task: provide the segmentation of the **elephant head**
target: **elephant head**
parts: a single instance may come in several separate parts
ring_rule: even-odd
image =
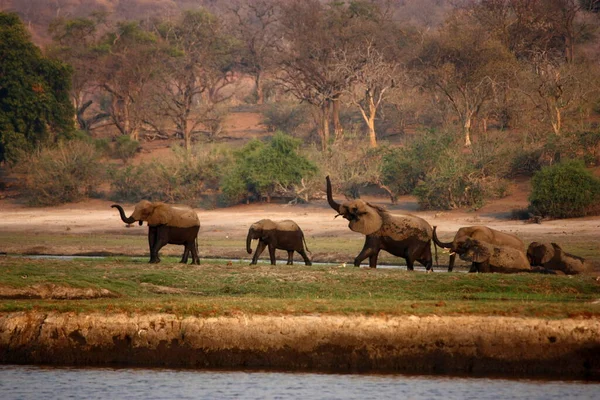
[[[336,216],[341,216],[349,221],[349,228],[353,231],[361,233],[365,235],[369,235],[381,229],[383,222],[382,213],[387,212],[383,208],[358,199],[339,204],[333,200],[332,189],[329,176],[326,177],[327,189],[327,199],[329,204],[338,214]]]
[[[555,243],[550,244],[546,243],[536,242],[532,242],[528,247],[527,252],[527,256],[528,260],[532,266],[542,266],[547,263],[551,261],[554,257],[557,250],[562,251],[562,249]]]
[[[265,231],[272,230],[276,228],[276,226],[274,222],[268,219],[263,219],[251,225],[248,231],[246,242],[246,245],[248,254],[251,254],[252,252],[251,244],[252,240],[258,240],[264,237]]]
[[[488,262],[492,254],[492,249],[487,245],[480,241],[475,239],[468,238],[461,242],[456,250],[462,260],[469,261],[476,263],[483,263]]]
[[[195,226],[200,226],[200,222],[197,214],[191,207],[183,205],[171,205],[160,202],[151,202],[146,200],[142,200],[136,204],[133,212],[130,217],[126,217],[124,210],[120,205],[114,204],[110,207],[117,208],[120,214],[122,221],[128,224],[138,221],[140,225],[145,221],[151,226],[166,225],[176,227],[185,228]]]

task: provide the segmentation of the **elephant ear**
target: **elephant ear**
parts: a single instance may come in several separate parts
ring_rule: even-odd
[[[563,250],[557,244],[553,243],[550,244],[546,243],[541,243],[536,249],[535,255],[537,260],[539,260],[541,266],[551,261],[555,256],[557,254]]]
[[[166,204],[162,203],[156,203],[153,208],[152,212],[146,219],[148,225],[155,226],[160,225],[167,224],[171,221],[172,215],[172,208]]]
[[[491,252],[489,246],[478,240],[474,240],[469,238],[460,246],[467,251],[465,253],[460,259],[469,259],[473,262],[480,263],[486,262],[491,256]]]
[[[344,216],[350,220],[349,226],[351,230],[366,235],[372,234],[381,229],[383,223],[383,219],[380,213],[381,209],[361,200],[356,200],[352,202],[344,204],[344,209],[347,209],[348,216]]]

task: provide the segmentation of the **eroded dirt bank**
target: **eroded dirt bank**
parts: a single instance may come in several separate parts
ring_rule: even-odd
[[[544,376],[600,379],[600,321],[571,319],[549,320],[500,317],[441,317],[283,316],[245,316],[210,318],[182,317],[166,314],[143,315],[105,314],[77,315],[73,314],[28,312],[0,314],[0,363],[94,365],[122,365],[212,368],[272,368],[298,370],[343,371],[377,371],[419,373],[449,373],[506,374],[521,377]]]

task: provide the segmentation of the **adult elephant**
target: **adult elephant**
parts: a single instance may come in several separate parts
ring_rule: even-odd
[[[452,272],[455,262],[456,254],[460,254],[461,245],[468,239],[475,239],[496,246],[500,246],[512,248],[524,252],[525,246],[523,241],[515,235],[503,232],[484,226],[475,226],[461,227],[457,232],[451,242],[442,242],[438,239],[436,231],[437,227],[433,226],[433,239],[436,245],[440,247],[450,249],[450,255],[448,271]],[[472,265],[471,270],[476,266]]]
[[[200,221],[197,214],[191,207],[183,205],[172,205],[161,202],[151,202],[146,200],[142,200],[136,204],[133,212],[130,217],[126,217],[124,210],[120,205],[114,203],[111,207],[118,209],[122,221],[128,224],[134,224],[137,220],[141,226],[145,220],[148,225],[148,240],[150,252],[150,263],[159,263],[160,259],[158,254],[161,248],[168,244],[184,245],[184,251],[182,256],[181,263],[187,263],[189,255],[191,254],[193,264],[200,264],[198,252],[197,237],[200,227]]]
[[[560,271],[567,275],[574,275],[588,272],[592,269],[592,265],[583,258],[566,252],[556,243],[540,242],[533,242],[528,246],[527,253],[527,258],[532,266],[537,266],[556,271]]]
[[[353,231],[361,233],[366,236],[364,245],[362,250],[354,260],[354,266],[359,266],[364,259],[369,258],[369,264],[370,268],[376,268],[379,252],[384,250],[394,255],[406,259],[407,270],[413,270],[415,261],[424,265],[427,271],[431,271],[433,262],[431,253],[432,227],[424,219],[410,215],[393,215],[383,208],[358,199],[341,203],[334,202],[330,179],[328,175],[326,178],[328,203],[338,214],[349,221],[349,228]]]
[[[530,272],[544,272],[544,269],[534,270],[532,269],[526,256],[523,251],[506,246],[493,245],[477,239],[467,238],[458,245],[457,252],[462,260],[473,262],[473,266],[471,272],[490,272],[507,273]]]
[[[287,265],[293,265],[293,255],[294,251],[298,252],[302,257],[306,265],[310,266],[312,264],[305,251],[306,243],[303,232],[296,222],[291,220],[275,221],[268,219],[263,219],[251,225],[249,229],[246,241],[246,246],[248,254],[252,254],[251,244],[252,240],[258,240],[258,244],[250,265],[257,264],[258,259],[266,247],[268,247],[271,265],[276,265],[275,252],[276,249],[286,250],[288,254],[288,258]]]

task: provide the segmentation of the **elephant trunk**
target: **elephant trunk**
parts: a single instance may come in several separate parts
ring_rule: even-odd
[[[326,177],[327,189],[327,199],[329,204],[335,211],[339,213],[340,211],[340,204],[336,202],[333,200],[331,183],[330,180],[329,176]]]
[[[440,241],[437,236],[436,231],[437,226],[433,226],[433,238],[434,242],[438,247],[445,248],[452,248],[452,242],[445,242],[445,243]]]
[[[247,250],[248,254],[251,254],[252,252],[251,246],[252,236],[252,228],[250,228],[250,229],[247,236],[246,243]]]
[[[136,220],[132,217],[126,217],[125,213],[123,209],[120,205],[116,204],[114,204],[110,207],[115,208],[117,208],[120,214],[120,216],[123,222],[127,224],[131,224],[135,222]]]

